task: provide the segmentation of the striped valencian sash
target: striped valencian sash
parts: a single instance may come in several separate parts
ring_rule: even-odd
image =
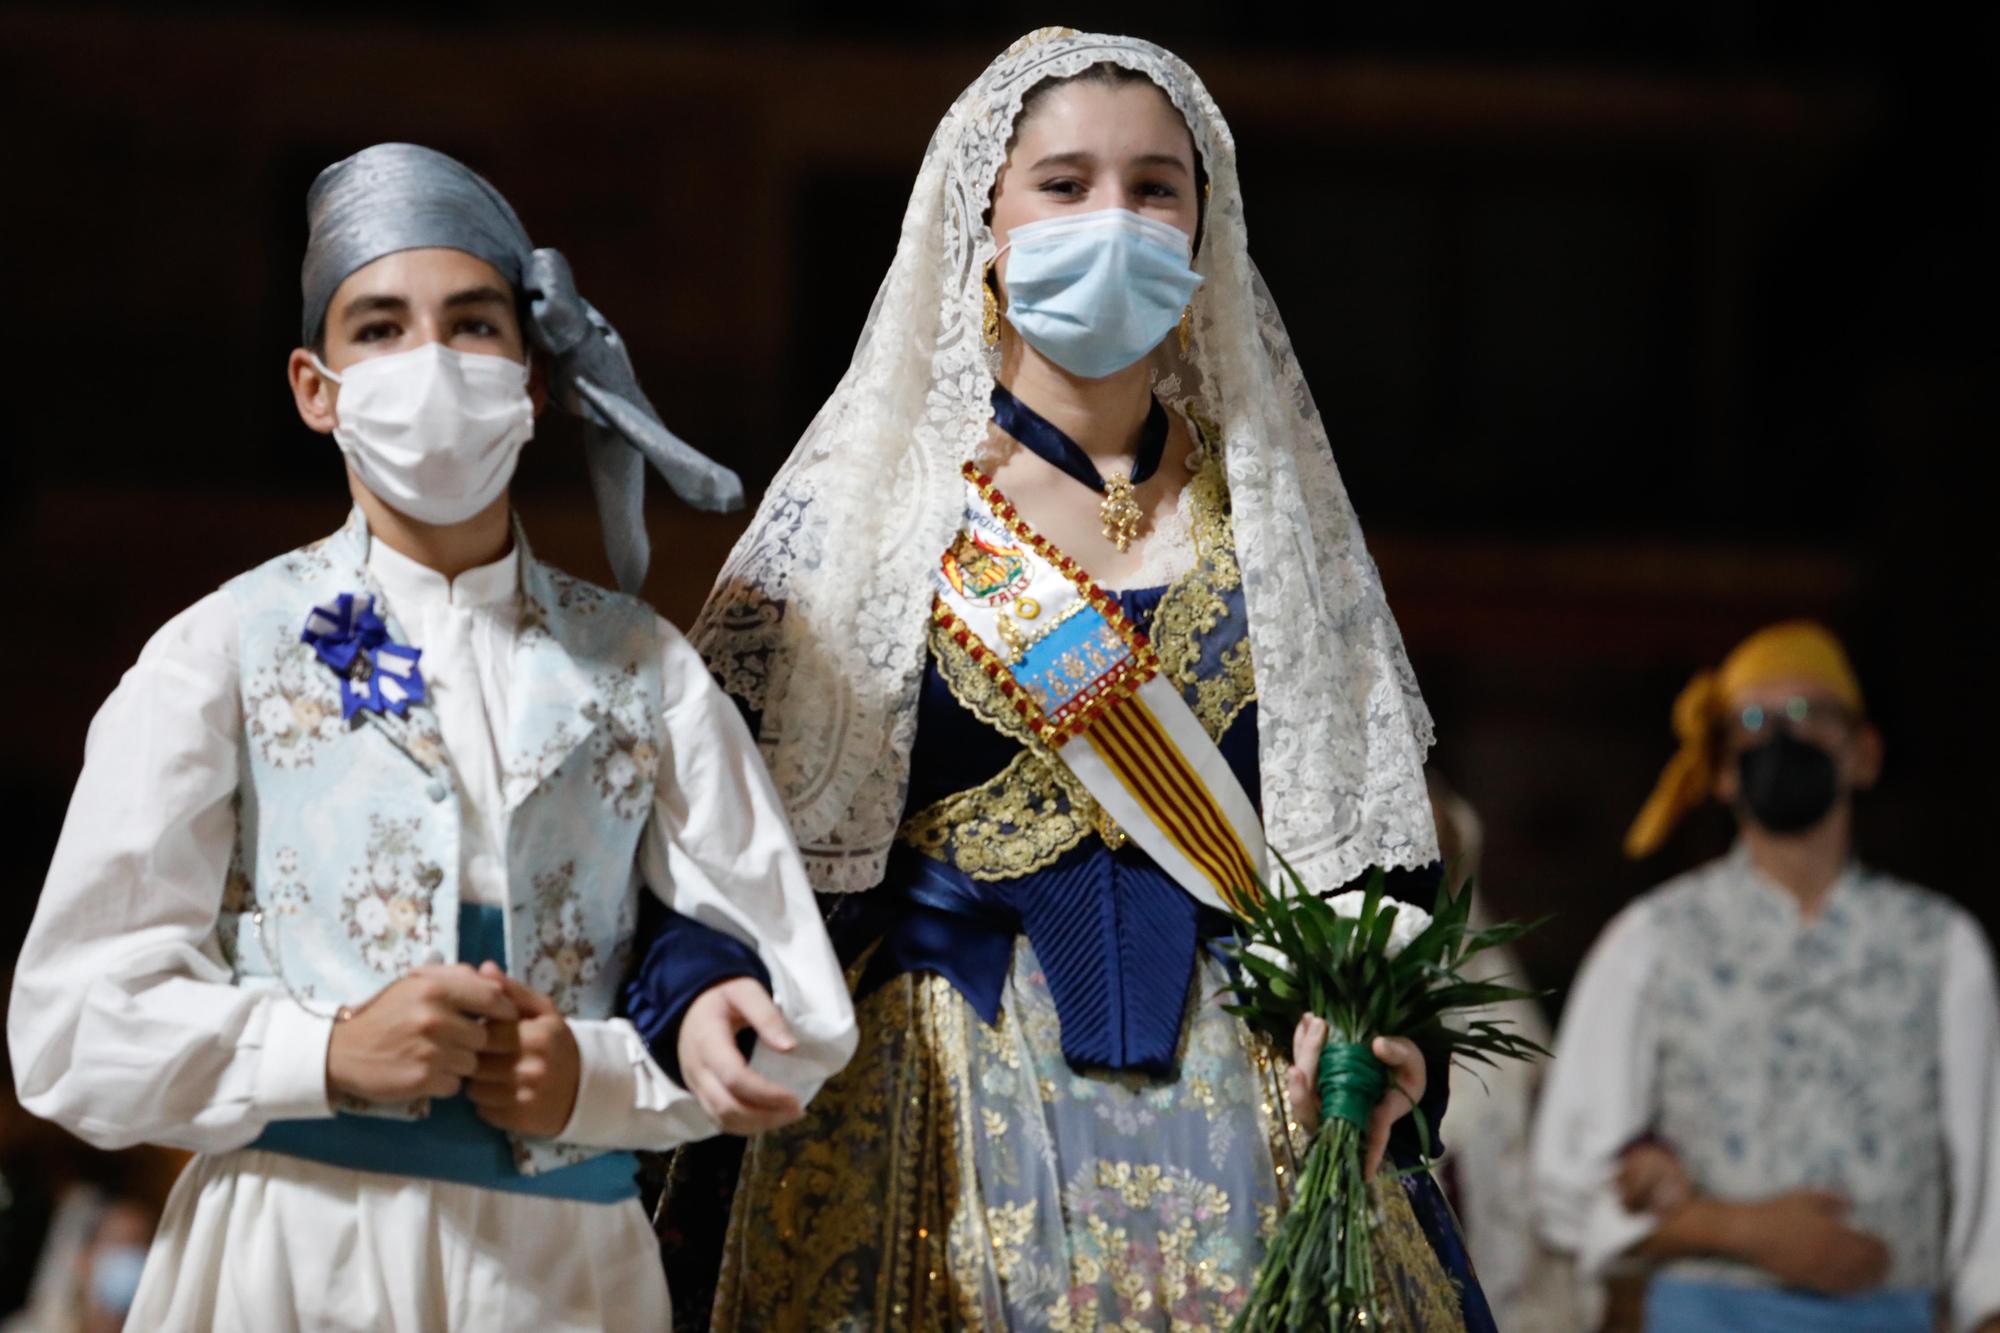
[[[1077,564],[1028,527],[990,479],[967,463],[968,494],[964,524],[935,573],[935,619],[997,683],[1018,714],[1080,780],[1115,824],[1200,902],[1239,914],[1255,898],[1266,871],[1265,843],[1255,809],[1226,761],[1181,694],[1163,675],[1146,637]]]

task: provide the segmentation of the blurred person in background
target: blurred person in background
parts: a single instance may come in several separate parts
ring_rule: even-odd
[[[1646,1327],[1684,1333],[1745,1329],[1864,1330],[1873,1333],[2000,1331],[2000,998],[1990,947],[1972,917],[1942,897],[1859,864],[1852,850],[1853,803],[1879,776],[1885,751],[1844,648],[1821,626],[1791,621],[1756,633],[1682,691],[1672,717],[1681,747],[1627,836],[1628,855],[1652,854],[1683,815],[1710,798],[1734,811],[1739,839],[1729,855],[1668,882],[1619,913],[1592,948],[1568,1000],[1533,1145],[1543,1230],[1595,1277],[1628,1257],[1654,1269],[1645,1297]]]
[[[27,1302],[13,1315],[0,1319],[0,1333],[114,1333],[123,1327],[137,1293],[158,1212],[133,1198],[108,1195],[95,1186],[78,1184],[65,1191],[40,1250]]]
[[[1546,1061],[1519,1060],[1487,1065],[1454,1064],[1450,1070],[1451,1145],[1437,1173],[1463,1227],[1466,1245],[1499,1328],[1562,1333],[1582,1327],[1572,1289],[1570,1260],[1549,1250],[1534,1230],[1529,1144],[1533,1110],[1546,1074]],[[1456,891],[1472,893],[1471,922],[1480,928],[1494,924],[1478,880],[1484,830],[1476,809],[1432,766],[1425,771],[1442,857]],[[1495,1006],[1483,1016],[1504,1022],[1514,1031],[1545,1046],[1551,1041],[1547,1017],[1538,1001],[1520,999]],[[1525,976],[1513,948],[1503,946],[1482,954],[1468,976],[1526,987]]]
[[[11,1066],[0,1042],[0,1333],[108,1333],[121,1328],[133,1299],[160,1208],[187,1157],[184,1153],[144,1146],[114,1153],[100,1152],[22,1109],[15,1098]],[[4,1018],[6,995],[0,988],[0,1018]]]

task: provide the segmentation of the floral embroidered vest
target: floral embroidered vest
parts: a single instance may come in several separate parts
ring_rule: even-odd
[[[281,988],[318,1013],[361,1002],[416,966],[457,958],[461,817],[450,760],[431,709],[412,705],[404,717],[364,712],[342,722],[338,678],[299,637],[309,612],[347,592],[374,593],[394,643],[409,642],[366,568],[368,532],[358,510],[339,533],[248,572],[224,586],[239,610],[242,709],[237,848],[218,930],[240,985]],[[663,742],[660,650],[653,611],[636,599],[600,590],[534,560],[522,542],[520,627],[513,650],[507,735],[498,737],[508,891],[505,912],[508,972],[547,994],[570,1017],[609,1017],[636,925],[637,858]],[[513,1142],[518,1169],[532,1175],[596,1155],[596,1151],[517,1137]],[[403,1118],[421,1117],[427,1105],[342,1104],[341,1110]]]
[[[1647,998],[1659,1030],[1658,1129],[1680,1155],[1700,1190],[1728,1199],[1755,1199],[1803,1188],[1833,1189],[1853,1202],[1849,1224],[1883,1238],[1892,1251],[1891,1287],[1935,1287],[1942,1278],[1949,1181],[1940,1105],[1940,989],[1950,907],[1938,896],[1862,869],[1840,880],[1815,919],[1803,924],[1782,891],[1759,881],[1741,849],[1658,890],[1651,901],[1662,944]],[[1696,1259],[1673,1264],[1678,1271],[1729,1281],[1764,1281],[1736,1264]]]

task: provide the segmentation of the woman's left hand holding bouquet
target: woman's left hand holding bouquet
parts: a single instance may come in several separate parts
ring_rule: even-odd
[[[1370,1116],[1363,1177],[1372,1178],[1384,1156],[1393,1124],[1420,1103],[1427,1089],[1426,1063],[1417,1045],[1405,1038],[1376,1036],[1371,1043],[1372,1054],[1387,1067],[1388,1085]],[[1293,1035],[1292,1065],[1285,1082],[1292,1117],[1307,1136],[1317,1130],[1321,1117],[1321,1098],[1314,1076],[1330,1030],[1326,1020],[1309,1013],[1300,1020]]]

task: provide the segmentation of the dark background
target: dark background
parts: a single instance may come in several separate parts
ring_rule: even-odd
[[[1176,49],[1202,73],[1235,128],[1255,254],[1287,318],[1440,725],[1436,763],[1485,817],[1487,890],[1503,914],[1558,914],[1523,950],[1535,981],[1560,988],[1603,920],[1640,890],[1725,844],[1727,819],[1711,810],[1648,864],[1624,862],[1618,842],[1671,748],[1667,708],[1685,678],[1763,622],[1813,614],[1848,636],[1891,748],[1885,784],[1862,805],[1863,854],[1999,920],[1983,834],[1996,800],[1993,674],[1983,649],[1989,576],[1996,26],[1910,5],[1338,5],[1317,19],[1241,3],[959,7],[663,6],[651,17],[579,0],[568,4],[284,6],[69,6],[0,10],[0,111],[5,123],[0,542],[12,579],[0,796],[10,815],[0,959],[28,922],[95,707],[156,626],[229,575],[336,526],[347,503],[335,449],[296,421],[282,372],[297,335],[304,190],[320,166],[378,139],[416,139],[462,157],[507,192],[537,240],[568,252],[584,292],[620,326],[667,421],[761,487],[841,373],[883,270],[923,145],[951,99],[1009,40],[1046,21],[1141,33]],[[540,553],[589,577],[606,577],[573,434],[550,423],[528,454],[517,495]],[[659,496],[650,597],[675,620],[689,619],[741,520],[698,517]]]

